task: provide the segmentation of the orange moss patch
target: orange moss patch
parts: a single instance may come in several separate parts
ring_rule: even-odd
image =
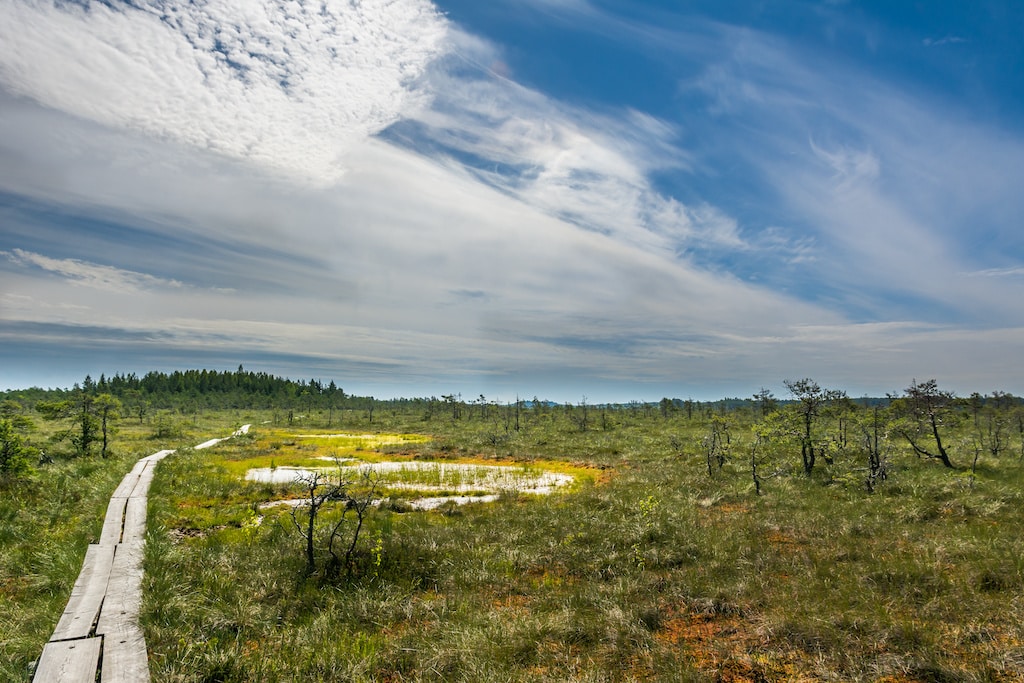
[[[801,656],[797,653],[767,653],[762,650],[763,640],[752,623],[734,614],[685,613],[665,620],[654,636],[656,641],[667,646],[678,646],[687,650],[698,668],[713,675],[716,682],[727,683],[758,683],[766,681],[787,681],[808,682],[818,680],[801,671]]]
[[[519,594],[510,594],[500,598],[495,598],[491,603],[493,608],[505,610],[525,610],[530,600],[528,596]]]
[[[11,577],[4,577],[0,578],[0,595],[14,597],[19,595],[28,590],[30,583],[28,576],[13,576]]]
[[[749,513],[751,508],[748,504],[719,501],[712,499],[702,499],[697,502],[698,511],[704,516],[711,519],[716,522],[726,518],[731,518]]]
[[[794,548],[802,544],[794,537],[777,530],[773,531],[769,531],[766,537],[768,541],[774,545],[786,547]]]
[[[675,645],[683,643],[695,647],[730,641],[741,641],[741,623],[739,617],[732,615],[694,614],[688,614],[666,620],[659,631],[654,635],[657,640]]]

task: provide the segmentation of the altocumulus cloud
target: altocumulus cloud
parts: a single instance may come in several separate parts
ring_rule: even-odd
[[[427,0],[363,0],[355,3],[239,2],[66,2],[16,0],[6,3],[0,28],[0,78],[9,90],[49,106],[111,126],[133,129],[259,163],[324,184],[336,180],[344,170],[343,155],[351,145],[378,131],[421,103],[423,95],[414,85],[445,37],[446,24]]]

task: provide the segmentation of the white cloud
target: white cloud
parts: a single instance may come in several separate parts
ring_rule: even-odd
[[[922,40],[922,44],[926,47],[937,47],[947,45],[964,43],[968,42],[965,38],[954,35],[948,35],[938,38],[933,38],[929,37]]]
[[[313,9],[286,3],[154,3],[117,9],[10,0],[0,7],[0,190],[60,209],[45,235],[79,257],[57,259],[27,225],[6,231],[0,320],[45,343],[73,340],[86,327],[111,332],[103,342],[177,351],[300,356],[368,383],[418,378],[426,391],[532,390],[538,380],[618,383],[621,386],[713,386],[715,391],[751,390],[778,377],[815,376],[825,385],[892,388],[893,377],[968,375],[998,378],[998,368],[1017,355],[1023,304],[994,295],[1019,268],[994,263],[963,247],[970,239],[958,225],[990,197],[1001,207],[1015,183],[1020,141],[1010,140],[1000,148],[992,131],[955,125],[911,98],[861,74],[809,63],[780,42],[754,32],[702,25],[693,37],[636,24],[614,24],[588,3],[535,0],[536,6],[584,14],[604,31],[651,37],[651,50],[680,46],[689,59],[737,40],[736,49],[691,83],[718,109],[714,117],[677,123],[630,109],[594,111],[559,101],[510,81],[501,48],[450,27],[425,0],[367,0],[333,8],[325,21]],[[769,190],[743,200],[772,202],[767,227],[757,235],[730,213],[730,195],[744,179],[710,166],[708,147],[728,147],[729,162],[746,161]],[[676,177],[718,175],[723,201],[685,200],[657,188],[653,176],[669,170]],[[922,298],[960,310],[984,310],[975,329],[909,310]],[[729,275],[729,258],[745,258],[773,277],[774,291]],[[817,287],[834,287],[842,305],[807,304]],[[984,355],[971,369],[941,368],[949,358]],[[855,324],[842,312],[855,305],[876,323]],[[160,246],[153,255],[127,245],[149,239]],[[280,181],[282,172],[314,183]],[[712,269],[704,252],[723,256]],[[900,308],[890,297],[916,299]]]
[[[36,305],[4,308],[3,319],[10,324],[63,325],[110,329],[109,346],[123,329],[125,343],[144,338],[146,348],[184,353],[303,354],[339,368],[372,365],[390,369],[390,381],[423,376],[471,387],[530,375],[549,379],[570,373],[600,381],[654,382],[682,373],[701,356],[719,358],[707,371],[726,376],[732,338],[745,340],[767,332],[785,338],[787,327],[809,318],[839,322],[833,315],[723,277],[703,273],[656,252],[568,224],[462,172],[376,140],[352,148],[353,170],[331,191],[295,193],[294,188],[254,183],[252,177],[188,161],[189,155],[141,154],[135,163],[101,167],[107,206],[125,208],[144,223],[189,226],[189,241],[163,246],[158,262],[175,263],[182,273],[208,244],[233,243],[238,254],[220,263],[223,280],[254,283],[231,293],[195,286],[187,279],[177,288],[124,262],[121,233],[82,236],[106,246],[112,267],[21,252],[16,274],[4,276],[6,293],[69,305],[59,309]],[[93,153],[81,150],[119,142],[117,138],[95,140],[87,123],[60,121],[65,145],[50,162],[65,170],[64,198],[85,197],[95,181]],[[300,231],[242,229],[255,214],[289,216]],[[23,145],[43,144],[51,126],[21,128]],[[77,286],[81,280],[120,286],[102,290]],[[700,224],[717,225],[723,219],[709,215]],[[151,167],[150,155],[164,159],[164,166]],[[89,202],[72,206],[89,216]],[[728,220],[714,230],[729,234]]]
[[[107,290],[125,293],[144,289],[163,288],[177,288],[183,286],[178,281],[158,278],[153,276],[109,266],[90,263],[75,259],[56,259],[14,248],[11,252],[0,251],[0,255],[7,257],[9,261],[21,266],[32,266],[65,278],[71,283],[96,289]]]
[[[963,274],[970,277],[999,278],[1015,278],[1024,276],[1024,266],[1013,266],[1015,267],[998,268],[994,268],[965,273]]]
[[[834,172],[834,179],[839,189],[862,187],[874,183],[880,175],[880,161],[877,155],[867,150],[862,150],[844,146],[831,150],[820,147],[812,139],[809,144],[814,154],[828,165]]]
[[[496,48],[480,40],[455,33],[458,56],[434,64],[425,79],[436,94],[430,106],[410,116],[420,125],[404,142],[415,148],[423,145],[423,137],[451,155],[452,169],[470,168],[475,176],[524,202],[585,229],[600,232],[620,242],[669,257],[697,246],[704,248],[747,248],[734,221],[721,210],[707,205],[692,208],[655,190],[649,178],[654,171],[684,171],[690,168],[690,154],[679,146],[675,126],[639,111],[596,113],[564,105],[479,67],[501,58]]]
[[[875,319],[901,319],[912,312],[931,320],[965,320],[993,326],[1024,320],[1024,306],[1015,298],[1008,299],[978,278],[970,279],[961,274],[985,269],[986,263],[1005,267],[1006,256],[1024,248],[1012,216],[1024,209],[1024,198],[1012,182],[1024,153],[1024,142],[1017,133],[988,123],[970,111],[970,103],[951,103],[921,91],[911,92],[885,80],[883,76],[756,31],[736,28],[721,32],[728,48],[706,66],[705,76],[695,80],[714,115],[696,135],[719,126],[725,135],[736,135],[729,160],[746,164],[769,189],[768,206],[775,213],[768,219],[814,245],[813,260],[803,260],[802,280],[829,288],[835,305]]]
[[[356,4],[213,0],[198,2],[154,0],[116,6],[95,2],[58,4],[44,0],[11,0],[0,7],[0,82],[11,91],[29,97],[45,105],[110,126],[130,128],[259,164],[319,183],[336,181],[345,168],[343,157],[351,145],[380,130],[423,102],[425,95],[414,85],[428,63],[439,53],[447,25],[428,0],[365,0]]]

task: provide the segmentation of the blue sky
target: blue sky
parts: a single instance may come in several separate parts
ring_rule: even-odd
[[[0,7],[0,387],[67,386],[89,374],[238,366],[301,378],[333,379],[348,392],[381,396],[462,394],[501,399],[536,395],[562,401],[740,397],[805,376],[855,395],[886,393],[928,377],[959,393],[1024,390],[1024,230],[1024,42],[1024,6],[1015,2],[616,2],[592,0],[363,0],[357,3],[6,0]]]

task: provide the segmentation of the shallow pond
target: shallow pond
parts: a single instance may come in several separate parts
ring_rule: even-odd
[[[575,479],[572,475],[530,467],[511,465],[480,465],[476,464],[415,461],[389,461],[368,463],[356,460],[348,460],[339,462],[342,477],[357,477],[367,473],[377,476],[380,486],[393,490],[398,489],[420,492],[441,491],[458,495],[448,495],[413,498],[408,501],[414,509],[430,509],[451,501],[457,504],[494,501],[502,491],[541,495],[549,494],[572,483]],[[316,471],[327,473],[336,472],[336,467],[312,468],[280,466],[272,468],[254,468],[247,472],[246,479],[263,483],[292,483]]]

